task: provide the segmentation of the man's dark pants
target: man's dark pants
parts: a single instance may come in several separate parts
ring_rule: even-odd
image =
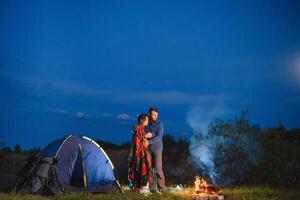
[[[163,190],[165,189],[165,179],[162,167],[162,149],[157,149],[159,150],[151,150],[152,154],[152,160],[153,166],[156,172],[157,184],[155,179],[154,177],[154,181],[151,183],[150,184],[150,190],[157,190],[157,185],[158,187],[158,189]]]

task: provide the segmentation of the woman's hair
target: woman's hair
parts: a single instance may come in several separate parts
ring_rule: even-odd
[[[137,117],[137,124],[142,124],[148,117],[148,115],[146,114],[139,114]]]

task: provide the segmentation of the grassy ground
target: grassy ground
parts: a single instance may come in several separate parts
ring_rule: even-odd
[[[78,193],[74,194],[62,195],[48,197],[44,197],[35,195],[20,195],[13,192],[5,194],[6,193],[0,193],[0,199],[11,200],[59,200],[79,200],[83,199],[94,200],[139,200],[143,199],[152,200],[188,200],[192,199],[192,189],[186,189],[181,192],[175,192],[165,193],[161,195],[155,194],[146,197],[140,194],[134,193],[136,192],[126,191],[124,195],[119,193],[101,194]],[[296,200],[300,199],[300,191],[295,189],[279,189],[264,187],[246,187],[242,188],[226,188],[222,190],[222,193],[226,195],[227,199],[234,200],[292,200]]]

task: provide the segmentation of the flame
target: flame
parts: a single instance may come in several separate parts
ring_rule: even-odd
[[[195,185],[195,194],[202,195],[215,195],[219,194],[215,191],[209,188],[213,185],[209,185],[206,180],[205,180],[202,178],[198,176],[196,176],[195,179],[194,183]]]
[[[194,181],[195,186],[195,190],[196,192],[200,190],[201,181],[200,177],[195,177],[195,183]]]
[[[201,199],[214,199],[223,200],[225,199],[224,195],[220,193],[220,189],[215,185],[210,184],[204,179],[198,176],[196,176],[194,181],[195,189],[193,196],[194,200]]]
[[[198,193],[207,193],[207,187],[208,185],[206,181],[198,176],[195,177],[195,183],[194,181],[195,187],[195,192]]]

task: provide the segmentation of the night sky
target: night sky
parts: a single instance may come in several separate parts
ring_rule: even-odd
[[[300,127],[300,1],[294,1],[186,1],[140,1],[52,1],[21,1],[0,0],[0,137],[9,147],[19,143],[23,148],[42,147],[56,138],[73,133],[116,143],[127,142],[131,136],[130,130],[134,123],[137,114],[147,112],[151,105],[157,106],[160,111],[160,119],[164,122],[165,132],[177,137],[190,137],[195,130],[200,129],[215,117],[235,117],[243,110],[250,109],[248,117],[250,122],[267,128],[282,123],[289,129]]]

